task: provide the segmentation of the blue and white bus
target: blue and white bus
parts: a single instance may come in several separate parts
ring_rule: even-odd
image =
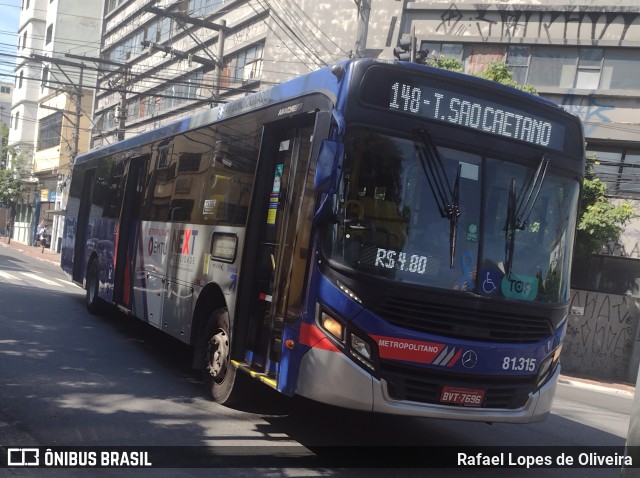
[[[393,414],[480,421],[523,423],[542,420],[549,412],[560,370],[559,358],[567,321],[570,269],[579,192],[584,170],[584,143],[580,121],[553,103],[493,82],[420,65],[360,59],[345,61],[168,125],[80,155],[74,163],[62,245],[62,268],[86,290],[87,309],[97,314],[110,304],[193,347],[193,366],[202,369],[213,399],[225,404],[242,397],[249,376],[281,392],[347,408]]]

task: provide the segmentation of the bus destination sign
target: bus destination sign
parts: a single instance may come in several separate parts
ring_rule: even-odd
[[[525,111],[510,104],[500,103],[480,96],[458,91],[447,85],[443,85],[441,80],[431,82],[429,78],[416,77],[409,79],[404,74],[402,78],[394,78],[381,72],[382,78],[375,75],[367,77],[361,89],[361,98],[367,102],[399,112],[414,115],[428,119],[461,126],[514,139],[542,147],[558,150],[562,150],[564,145],[565,129],[562,123]]]

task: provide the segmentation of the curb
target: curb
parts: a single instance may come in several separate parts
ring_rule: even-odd
[[[613,384],[610,386],[605,386],[585,381],[564,377],[560,377],[557,383],[573,386],[580,388],[593,390],[605,393],[632,398],[635,396],[635,390],[631,390],[633,387],[629,385],[619,385]]]
[[[31,247],[22,243],[15,243],[8,244],[0,239],[0,246],[5,248],[9,248],[17,252],[27,255],[36,259],[48,262],[59,265],[60,263],[60,254],[53,252],[40,252],[39,253],[40,249],[34,247],[33,250],[29,249]]]

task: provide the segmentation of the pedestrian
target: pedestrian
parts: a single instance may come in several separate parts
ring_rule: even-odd
[[[42,225],[38,232],[38,236],[39,244],[42,249],[41,251],[43,254],[46,244],[47,225],[43,224]]]

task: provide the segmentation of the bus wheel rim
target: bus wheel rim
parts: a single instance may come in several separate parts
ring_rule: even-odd
[[[210,374],[218,383],[223,380],[226,373],[229,348],[229,343],[227,335],[224,330],[220,330],[215,334],[214,334],[209,342],[207,357],[207,367]]]

